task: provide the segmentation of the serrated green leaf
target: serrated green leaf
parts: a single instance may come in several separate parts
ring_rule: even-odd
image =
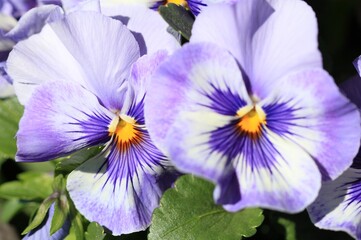
[[[102,147],[91,147],[93,148],[89,148],[81,150],[71,155],[71,156],[59,159],[59,161],[56,165],[55,170],[56,175],[61,174],[66,175],[68,174],[87,160],[95,156],[102,151]]]
[[[24,200],[28,200],[43,199],[50,195],[52,191],[51,185],[53,180],[51,176],[47,174],[34,172],[26,172],[18,175],[19,181],[13,181],[5,183],[0,186],[0,198],[19,198]]]
[[[214,185],[207,181],[190,175],[186,175],[179,178],[175,183],[175,187],[166,191],[161,200],[159,208],[155,209],[153,214],[152,223],[148,237],[149,240],[178,240],[176,239],[189,240],[193,239],[202,240],[214,239],[225,240],[239,240],[242,236],[247,237],[251,236],[256,233],[256,229],[262,222],[264,218],[261,209],[246,209],[235,213],[227,212],[219,205],[214,204],[213,195]]]
[[[18,129],[18,123],[23,112],[23,108],[15,97],[13,98],[8,98],[0,101],[0,133],[1,131],[0,138],[0,158],[14,158],[17,149],[16,144],[15,136]]]
[[[105,235],[103,227],[99,225],[99,224],[95,222],[91,222],[88,226],[87,231],[85,234],[85,239],[88,240],[103,240],[106,234]]]
[[[54,213],[51,224],[50,231],[50,235],[51,235],[58,231],[64,224],[64,223],[68,217],[70,212],[69,209],[69,205],[67,199],[65,195],[61,195],[59,199],[56,202],[54,209]]]
[[[42,223],[52,203],[53,204],[55,202],[56,198],[52,196],[49,197],[43,201],[43,202],[40,206],[34,218],[29,225],[22,233],[22,234],[26,234],[37,227],[38,226]]]
[[[165,6],[160,6],[159,8],[159,12],[163,18],[172,28],[178,32],[185,38],[189,40],[191,36],[192,26],[193,28],[194,19],[193,15],[183,7],[172,3],[170,3]]]

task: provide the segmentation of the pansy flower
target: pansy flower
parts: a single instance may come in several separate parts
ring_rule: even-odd
[[[75,12],[68,15],[62,20],[45,25],[41,32],[17,44],[9,56],[8,65],[8,72],[13,79],[16,92],[19,99],[25,106],[24,114],[19,125],[16,160],[22,162],[46,161],[70,154],[77,150],[94,146],[104,146],[102,152],[84,163],[69,175],[67,181],[67,190],[76,207],[88,220],[97,222],[111,230],[114,235],[143,230],[149,225],[153,209],[158,206],[160,197],[169,183],[165,172],[168,162],[166,158],[153,144],[149,136],[143,114],[143,106],[149,77],[157,66],[167,55],[166,47],[177,47],[177,41],[163,29],[166,24],[157,13],[148,9],[148,16],[159,16],[153,23],[153,36],[131,31],[119,21],[94,12]],[[143,14],[129,19],[128,24],[141,22],[135,18],[147,16],[139,9],[138,13]],[[145,51],[141,55],[140,46]],[[161,41],[167,45],[159,45]],[[151,29],[146,30],[150,35]]]
[[[360,149],[354,160],[352,166],[347,170],[338,178],[334,181],[325,182],[323,184],[318,197],[308,208],[308,211],[312,221],[317,227],[324,229],[340,231],[345,231],[353,237],[357,239],[361,239],[361,173],[361,152]],[[340,87],[349,99],[361,110],[361,79],[358,75],[343,83],[342,83]],[[355,65],[360,74],[361,66],[361,58],[358,58],[355,62]],[[358,145],[359,141],[354,143]]]
[[[323,70],[321,57],[317,44],[317,25],[314,11],[303,1],[294,0],[286,1],[244,0],[232,5],[216,5],[207,7],[196,17],[190,43],[175,53],[159,67],[150,84],[145,105],[145,115],[149,132],[156,145],[165,152],[180,171],[196,174],[216,183],[214,194],[215,201],[229,211],[236,211],[243,208],[257,206],[292,213],[302,211],[315,199],[321,186],[321,180],[334,179],[350,166],[357,152],[360,139],[360,117],[356,107],[340,93],[331,76]]]

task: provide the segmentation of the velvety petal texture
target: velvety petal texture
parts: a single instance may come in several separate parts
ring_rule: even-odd
[[[141,55],[154,53],[161,49],[166,50],[171,53],[180,47],[180,45],[173,35],[170,34],[167,29],[168,25],[158,13],[149,9],[145,6],[133,4],[108,4],[101,2],[101,10],[103,14],[110,16],[120,21],[128,27],[132,32],[139,45]]]
[[[361,216],[360,212],[361,206],[361,156],[360,151],[355,158],[351,167],[343,173],[340,177],[333,181],[324,182],[323,184],[318,197],[308,208],[308,212],[313,223],[319,228],[338,231],[345,231],[353,237],[357,239],[361,239]],[[355,103],[360,110],[361,104],[361,100],[360,96],[361,90],[361,79],[358,75],[340,84],[341,89],[351,101]],[[355,65],[358,70],[357,59]]]
[[[101,106],[96,96],[79,85],[74,83],[61,82],[51,82],[43,84],[35,91],[25,108],[24,114],[19,124],[19,130],[17,134],[17,144],[18,150],[16,156],[16,161],[46,161],[69,154],[79,149],[104,143],[109,141],[108,130],[108,126],[115,115],[108,110]]]
[[[24,240],[38,240],[42,239],[51,240],[63,240],[69,234],[70,226],[70,220],[71,219],[67,218],[63,226],[56,232],[52,235],[50,235],[50,230],[53,217],[54,213],[54,204],[52,204],[42,224],[41,224],[36,228],[28,233],[23,239]]]
[[[308,212],[313,223],[319,228],[338,231],[345,231],[353,237],[357,239],[361,239],[361,214],[360,210],[361,206],[361,169],[354,168],[350,168],[334,181],[324,183],[318,197],[313,204],[308,207]]]
[[[321,69],[306,69],[296,72],[291,72],[278,80],[272,89],[267,89],[267,97],[261,99],[247,91],[247,82],[242,76],[242,72],[233,56],[223,48],[211,43],[193,43],[185,46],[169,58],[158,70],[151,81],[146,100],[145,111],[148,128],[152,137],[158,145],[173,161],[177,168],[184,172],[196,174],[215,182],[217,186],[214,195],[216,202],[223,205],[228,211],[236,211],[243,208],[258,206],[288,212],[299,212],[306,208],[316,197],[321,185],[321,178],[334,179],[350,166],[359,147],[353,143],[360,141],[360,117],[356,107],[341,94],[330,76]]]
[[[9,57],[7,62],[8,72],[11,77],[15,79],[14,86],[21,103],[26,104],[32,93],[37,86],[42,83],[52,81],[63,81],[76,82],[83,85],[86,84],[88,89],[97,95],[105,106],[111,109],[120,109],[123,102],[122,97],[117,97],[117,94],[124,91],[124,80],[129,76],[131,66],[139,56],[139,48],[137,43],[133,36],[125,26],[118,21],[106,17],[98,13],[82,12],[78,12],[69,15],[61,21],[54,22],[44,27],[40,34],[34,35],[25,42],[21,42],[15,46]]]
[[[266,96],[269,87],[286,73],[312,67],[322,67],[321,55],[318,49],[317,38],[317,21],[314,12],[305,2],[297,0],[288,1],[278,0],[246,0],[240,1],[233,5],[226,4],[209,6],[197,17],[192,30],[192,36],[190,42],[213,42],[230,51],[238,61],[245,74],[251,80],[251,89],[253,94],[262,97]]]
[[[4,36],[16,42],[27,38],[34,34],[40,32],[43,27],[46,23],[62,19],[63,17],[63,10],[59,6],[53,5],[47,5],[36,8],[34,8],[25,13],[14,28],[13,28]]]

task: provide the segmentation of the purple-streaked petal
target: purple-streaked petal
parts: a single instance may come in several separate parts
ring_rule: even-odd
[[[140,115],[143,118],[144,114],[144,100],[150,80],[154,73],[158,67],[168,56],[167,51],[163,50],[151,55],[145,55],[139,58],[136,62],[132,67],[131,76],[128,81],[128,87],[127,96],[121,112],[127,115],[132,116],[136,119],[139,119]],[[145,124],[143,119],[141,124]]]
[[[252,56],[252,38],[256,31],[260,28],[273,12],[272,7],[268,4],[266,0],[243,0],[234,5],[224,4],[217,4],[211,5],[204,9],[197,17],[192,29],[192,36],[190,40],[191,43],[200,42],[212,42],[228,50],[236,58],[243,69],[248,69],[253,57]]]
[[[110,140],[108,130],[108,126],[115,115],[100,105],[99,101],[93,94],[82,87],[74,83],[58,82],[50,82],[44,84],[34,91],[34,93],[25,108],[24,114],[20,121],[19,128],[17,135],[17,144],[18,150],[16,157],[16,161],[45,161],[69,154],[79,149],[104,143]]]
[[[354,76],[348,80],[340,84],[340,88],[347,97],[360,109],[361,109],[361,77],[357,75]]]
[[[357,239],[361,239],[361,169],[351,168],[344,172],[341,176],[334,181],[324,182],[321,189],[318,197],[308,208],[308,212],[313,223],[319,228],[338,231],[345,231],[353,237]]]
[[[109,148],[100,155],[89,160],[72,172],[69,176],[67,182],[67,186],[70,196],[79,212],[86,218],[91,221],[95,221],[111,230],[113,235],[119,235],[144,230],[149,226],[152,212],[158,205],[166,184],[162,182],[163,178],[165,158],[155,147],[151,142],[149,135],[144,129],[136,128],[139,133],[139,139],[124,145],[120,146],[113,142],[110,144]]]
[[[311,8],[304,1],[292,1],[274,0],[270,1],[262,0],[247,0],[239,1],[235,5],[220,4],[207,7],[196,19],[192,32],[191,42],[211,41],[227,49],[235,56],[251,83],[251,89],[254,94],[261,98],[267,96],[267,92],[278,79],[290,72],[312,67],[322,67],[322,62],[321,55],[318,49],[317,32],[317,23],[315,15]]]
[[[337,177],[350,166],[354,157],[358,151],[361,134],[360,115],[355,105],[353,104],[341,93],[330,75],[321,69],[315,69],[292,73],[279,80],[278,83],[273,85],[274,91],[269,96],[260,103],[265,110],[271,107],[273,103],[283,104],[292,110],[289,116],[284,115],[282,119],[276,118],[271,122],[267,120],[269,127],[279,134],[287,138],[295,143],[305,150],[316,162],[320,169],[324,180],[334,179]]]
[[[34,8],[30,10],[25,14],[21,17],[16,26],[7,33],[6,33],[5,37],[12,40],[16,42],[27,38],[34,34],[39,33],[45,24],[54,21],[59,20],[63,18],[63,10],[59,6],[53,5],[46,5],[40,7]]]
[[[161,65],[154,75],[153,79],[150,81],[145,106],[145,116],[148,128],[152,138],[160,149],[166,152],[166,145],[168,141],[174,142],[175,140],[166,139],[169,130],[182,113],[189,106],[189,102],[193,102],[196,98],[200,102],[199,107],[211,104],[212,100],[210,95],[216,88],[220,88],[223,92],[214,97],[223,104],[220,106],[214,106],[216,113],[225,114],[229,113],[229,108],[233,109],[245,105],[251,101],[248,96],[242,77],[237,64],[233,57],[226,51],[213,44],[205,43],[186,45]],[[226,79],[231,79],[229,88],[225,83]],[[210,121],[214,114],[213,113],[209,117]],[[188,95],[190,91],[194,95]],[[228,101],[228,97],[233,98]],[[189,89],[197,89],[192,91]],[[232,102],[234,100],[237,104]],[[209,111],[204,113],[208,114]]]
[[[259,29],[255,34],[252,43],[252,69],[246,70],[248,75],[252,82],[252,89],[253,93],[261,97],[269,93],[266,91],[278,80],[285,75],[291,72],[309,68],[322,68],[322,59],[320,51],[318,49],[318,29],[316,16],[311,7],[307,5],[304,1],[294,1],[272,0],[270,2],[275,11]]]
[[[62,0],[62,5],[66,12],[68,13],[81,10],[84,11],[91,11],[100,12],[100,0]]]
[[[107,5],[102,3],[102,6],[101,10],[103,14],[107,15],[119,20],[129,28],[132,32],[138,43],[140,47],[140,55],[148,54],[152,54],[162,49],[166,50],[171,53],[181,46],[174,37],[167,31],[168,25],[157,12],[151,10],[145,6],[139,5],[125,4],[121,4]]]
[[[54,213],[54,204],[52,204],[48,212],[41,225],[40,225],[36,228],[28,233],[23,239],[24,240],[38,240],[42,239],[51,240],[63,240],[69,234],[70,226],[70,222],[69,218],[67,218],[62,227],[56,232],[52,235],[50,237],[50,230],[53,217]]]
[[[138,45],[130,31],[120,22],[94,12],[74,12],[65,17],[62,21],[53,22],[45,26],[41,32],[17,44],[11,53],[7,62],[8,72],[14,82],[15,89],[20,102],[26,104],[33,91],[39,84],[50,81],[60,81],[77,82],[95,94],[108,109],[119,110],[123,103],[124,84],[130,73],[131,66],[139,57]]]

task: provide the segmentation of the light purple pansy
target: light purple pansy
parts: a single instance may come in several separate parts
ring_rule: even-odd
[[[146,128],[143,113],[143,105],[149,78],[155,69],[169,53],[179,46],[175,39],[165,31],[161,32],[155,29],[163,29],[165,24],[161,17],[151,25],[156,36],[151,36],[152,29],[147,29],[144,37],[137,38],[142,32],[131,31],[119,21],[94,12],[75,12],[66,16],[61,20],[45,25],[41,32],[17,44],[9,56],[8,71],[13,80],[18,98],[25,106],[24,114],[20,122],[17,137],[18,152],[15,160],[23,162],[45,161],[69,154],[80,149],[95,146],[104,146],[102,152],[73,171],[67,179],[67,189],[76,207],[88,220],[97,222],[111,230],[114,236],[146,229],[150,223],[152,211],[158,206],[161,195],[169,184],[168,178],[164,178],[169,160],[153,145]],[[144,18],[141,7],[137,15],[129,16],[128,24],[142,21],[135,18]],[[173,48],[158,44],[167,41]],[[146,52],[140,54],[140,46],[145,47]],[[148,9],[151,14],[157,14]]]
[[[345,231],[353,237],[357,239],[361,239],[361,149],[354,159],[352,166],[347,170],[338,178],[334,181],[325,182],[322,186],[318,197],[308,208],[309,215],[313,223],[319,228],[338,231]],[[349,99],[361,110],[361,79],[358,75],[343,83],[342,83],[340,87]],[[355,62],[356,69],[360,74],[361,66],[361,58],[358,58]],[[356,146],[360,142],[355,142]]]
[[[212,181],[216,184],[213,198],[227,210],[236,211],[246,207],[260,207],[293,213],[302,211],[316,198],[323,180],[334,179],[350,166],[357,151],[360,138],[360,117],[356,107],[342,95],[329,74],[322,69],[322,62],[317,43],[317,23],[314,12],[305,2],[297,0],[243,0],[233,5],[221,4],[208,7],[198,15],[195,21],[190,42],[161,65],[151,81],[145,103],[145,116],[149,132],[156,145],[169,157],[180,171],[196,174]]]
[[[54,213],[54,204],[52,204],[42,223],[36,228],[32,230],[27,234],[25,236],[22,240],[64,240],[67,235],[69,234],[70,226],[70,220],[68,217],[65,221],[62,227],[57,231],[54,234],[50,235],[50,233],[51,225]]]

